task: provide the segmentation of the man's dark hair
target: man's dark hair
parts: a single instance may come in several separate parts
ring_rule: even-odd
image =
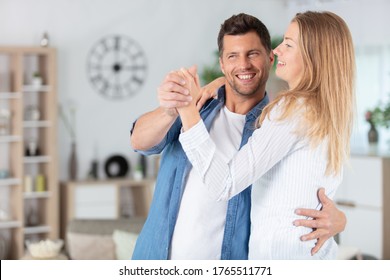
[[[271,50],[271,41],[269,32],[266,26],[257,18],[247,14],[241,13],[237,15],[234,15],[225,21],[221,26],[220,31],[218,35],[218,47],[220,57],[223,51],[223,39],[225,35],[242,35],[252,31],[256,32],[260,39],[262,44],[269,53]]]

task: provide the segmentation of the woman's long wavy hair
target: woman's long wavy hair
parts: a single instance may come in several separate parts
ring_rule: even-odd
[[[345,160],[349,157],[350,147],[350,139],[353,123],[355,104],[354,90],[355,70],[355,57],[351,34],[344,20],[332,12],[317,12],[310,11],[303,13],[299,13],[291,20],[299,25],[299,45],[303,58],[304,70],[300,81],[295,87],[280,93],[278,97],[265,108],[259,120],[260,125],[273,107],[282,100],[283,108],[280,120],[288,118],[297,110],[305,112],[301,122],[297,129],[306,136],[314,146],[318,145],[321,141],[326,140],[328,145],[328,161],[326,171],[327,175],[339,173]]]

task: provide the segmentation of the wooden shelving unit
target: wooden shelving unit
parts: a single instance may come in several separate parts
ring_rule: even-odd
[[[65,239],[67,224],[74,219],[116,219],[126,217],[131,212],[129,216],[146,218],[148,214],[153,196],[155,181],[154,179],[147,179],[137,180],[126,178],[120,179],[93,180],[77,181],[69,181],[61,183],[61,212],[61,238]],[[131,202],[128,200],[130,198]]]
[[[59,209],[58,191],[59,193],[57,142],[57,107],[56,50],[52,48],[30,47],[10,46],[8,47],[0,47],[0,57],[2,68],[0,74],[0,107],[11,112],[9,131],[0,135],[0,150],[1,156],[0,171],[5,171],[8,176],[0,178],[0,193],[3,198],[0,201],[0,209],[8,215],[7,219],[0,220],[0,234],[9,241],[10,254],[9,259],[21,259],[25,253],[25,240],[30,239],[55,239],[59,237]],[[25,109],[32,106],[37,109],[39,113],[35,119],[29,119]],[[26,152],[32,138],[37,147],[37,153],[32,156]],[[32,78],[34,72],[39,72],[43,81],[41,85],[33,84]],[[38,177],[43,178],[43,190],[37,191]],[[27,181],[31,182],[31,190],[26,192]],[[33,224],[29,223],[30,215],[35,215]]]

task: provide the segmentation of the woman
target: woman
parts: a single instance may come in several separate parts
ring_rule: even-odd
[[[310,208],[321,208],[316,195],[318,187],[324,186],[328,195],[332,198],[342,178],[342,166],[348,155],[353,115],[354,53],[351,35],[345,22],[338,16],[330,12],[312,12],[298,13],[290,23],[282,43],[273,51],[278,57],[276,75],[288,83],[289,89],[281,94],[263,110],[258,123],[260,128],[255,131],[249,141],[234,157],[229,163],[223,162],[221,153],[211,140],[193,101],[189,106],[178,109],[182,120],[184,132],[180,135],[180,141],[193,166],[200,174],[211,195],[218,200],[227,200],[240,192],[253,182],[251,218],[252,226],[249,247],[249,259],[331,259],[336,257],[337,245],[333,239],[329,239],[317,254],[312,256],[310,252],[314,242],[301,242],[298,238],[309,230],[293,226],[290,221],[294,220],[293,210],[299,207]],[[186,71],[182,71],[194,100],[198,99],[199,86],[196,80]]]

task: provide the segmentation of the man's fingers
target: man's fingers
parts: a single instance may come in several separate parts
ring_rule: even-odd
[[[157,90],[159,91],[157,92],[174,92],[179,93],[185,95],[190,95],[190,94],[189,90],[185,87],[176,83],[172,82],[165,82],[159,86]]]
[[[327,240],[328,240],[329,236],[325,231],[321,230],[317,230],[305,235],[304,235],[300,237],[301,241],[304,241],[317,240],[315,247],[312,248],[311,253],[312,255],[316,254]]]
[[[173,108],[186,106],[191,102],[192,98],[191,94],[189,96],[174,92],[170,92],[159,90],[158,95],[158,96],[160,107],[167,108]]]
[[[330,223],[327,219],[321,220],[314,220],[298,219],[300,220],[296,220],[292,223],[296,226],[301,226],[314,229],[322,229],[328,232],[330,231],[330,227],[331,227]]]
[[[305,216],[313,218],[319,218],[323,217],[323,215],[322,211],[311,209],[299,208],[295,210],[295,214],[302,216]]]
[[[316,220],[310,220],[302,219],[298,219],[293,222],[294,225],[298,227],[299,226],[301,226],[310,228],[314,229],[312,228],[317,228],[317,224],[318,225]]]
[[[174,92],[168,92],[160,91],[158,96],[160,101],[180,101],[189,102],[192,100],[192,96],[189,96]]]
[[[158,97],[160,106],[167,109],[181,107],[189,105],[193,100],[194,97],[192,96],[190,90],[197,86],[196,82],[197,70],[196,66],[194,66],[189,69],[181,68],[180,70],[171,72],[167,75],[162,83],[157,90],[158,92]]]
[[[325,206],[326,205],[331,204],[334,202],[329,198],[327,197],[325,193],[325,189],[324,188],[320,188],[318,191],[318,196],[321,203],[321,204]]]
[[[163,102],[160,102],[160,107],[167,108],[167,109],[171,108],[175,108],[179,107],[188,106],[189,104],[189,102],[173,101],[168,101],[170,102],[165,101],[161,101]]]
[[[164,82],[165,83],[166,83],[170,82],[175,83],[179,85],[185,85],[185,79],[183,77],[182,73],[179,71],[172,71],[165,77]]]
[[[301,241],[313,240],[317,239],[317,242],[315,246],[311,251],[312,255],[318,252],[325,242],[332,236],[343,230],[343,224],[345,227],[345,215],[336,208],[334,202],[326,196],[325,191],[322,187],[318,191],[318,197],[322,205],[321,211],[310,209],[303,209],[305,208],[296,209],[295,213],[299,215],[309,217],[313,219],[298,219],[293,222],[295,226],[302,226],[314,229],[313,231],[308,234],[301,236]]]
[[[315,240],[321,238],[323,238],[328,235],[322,230],[316,230],[301,236],[300,239],[302,241],[306,241]]]
[[[299,219],[301,220],[296,220],[292,223],[296,226],[301,226],[313,229],[322,228],[323,228],[319,221],[317,220],[311,220]]]
[[[323,245],[327,239],[325,238],[321,238],[323,239],[319,239],[316,244],[314,248],[312,248],[311,252],[312,256],[318,252]]]

